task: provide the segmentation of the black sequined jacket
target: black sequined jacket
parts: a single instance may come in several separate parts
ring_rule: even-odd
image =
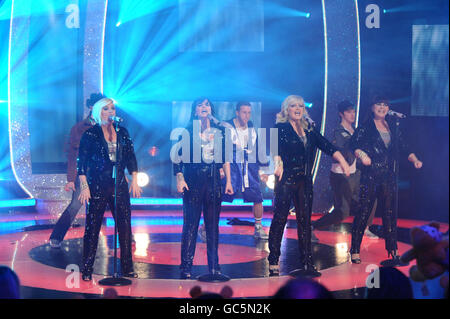
[[[81,139],[77,161],[77,167],[78,175],[86,175],[89,186],[91,191],[91,195],[95,195],[95,189],[99,190],[103,187],[110,186],[113,181],[112,177],[113,169],[113,163],[110,159],[108,153],[108,147],[101,128],[98,124],[87,130],[83,135]],[[127,168],[130,174],[138,171],[137,161],[135,156],[133,143],[127,130],[120,125],[117,133],[118,149],[117,160],[118,164],[117,177],[118,185],[128,184],[125,179],[124,169]]]
[[[201,172],[210,172],[211,178],[214,171],[218,181],[220,181],[220,170],[225,162],[225,141],[224,137],[225,135],[224,128],[218,126],[211,122],[211,128],[216,129],[216,133],[221,140],[221,153],[220,161],[209,163],[205,162],[201,153],[195,154],[193,153],[197,150],[203,151],[200,140],[193,134],[193,125],[192,123],[185,128],[189,134],[189,159],[186,163],[182,160],[179,162],[173,163],[173,170],[174,176],[181,172],[184,176],[189,188],[193,185]],[[178,155],[180,155],[188,150],[182,148],[178,150]]]
[[[386,147],[373,119],[370,119],[358,127],[352,137],[350,143],[350,147],[353,152],[357,149],[364,151],[371,159],[371,166],[361,166],[361,171],[363,175],[379,176],[382,178],[393,174],[394,170],[394,162],[396,158],[395,149],[398,144],[398,148],[399,154],[410,153],[408,145],[404,142],[400,129],[397,138],[394,133],[395,127],[395,123],[388,121],[389,126],[391,133],[391,141],[388,147]]]
[[[299,176],[304,176],[311,177],[315,157],[317,149],[319,149],[329,156],[333,155],[338,149],[325,138],[315,129],[309,131],[305,129],[305,133],[307,138],[306,147],[289,122],[285,123],[278,123],[274,126],[278,129],[278,154],[281,158],[283,162],[283,174],[281,182],[290,179],[295,179]]]

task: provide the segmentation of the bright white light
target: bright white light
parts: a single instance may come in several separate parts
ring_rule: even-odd
[[[343,243],[337,243],[335,246],[337,251],[342,252],[343,252],[347,253],[348,249],[348,244],[345,242],[341,242]]]
[[[146,173],[140,172],[137,175],[137,182],[139,187],[145,187],[149,182],[149,177]]]
[[[105,40],[106,22],[107,16],[108,0],[105,1],[104,13],[103,22],[102,41],[101,50],[101,54],[100,79],[100,89],[101,93],[104,93],[104,81],[103,77],[104,71],[104,48]]]
[[[120,20],[118,23],[117,21],[116,27],[119,27],[121,24]]]
[[[134,234],[134,238],[136,245],[136,249],[134,253],[135,256],[142,257],[147,257],[148,253],[147,254],[150,242],[150,239],[149,234],[145,233],[136,233]]]
[[[275,177],[273,174],[269,176],[267,181],[266,184],[269,189],[274,189],[275,183]]]
[[[342,242],[340,243],[336,243],[335,246],[335,250],[336,258],[339,263],[342,262],[346,262],[348,258],[348,245],[346,242]]]

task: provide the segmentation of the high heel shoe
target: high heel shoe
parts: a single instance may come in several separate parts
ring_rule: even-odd
[[[354,264],[361,264],[361,259],[359,255],[360,254],[351,254],[351,263]]]
[[[82,274],[82,280],[87,282],[92,280],[92,274]]]
[[[279,276],[280,272],[280,269],[278,264],[274,265],[269,265],[269,276]]]
[[[306,274],[311,277],[320,277],[321,275],[321,273],[320,273],[312,262],[313,261],[308,261],[305,266]]]
[[[134,272],[129,272],[124,274],[123,273],[123,277],[134,278],[138,278],[138,275]]]
[[[321,274],[316,268],[312,261],[307,261],[301,265],[301,267],[290,272],[289,275],[298,278],[304,277],[311,278],[319,277],[322,275]]]
[[[401,260],[396,250],[391,250],[393,251],[388,251],[388,257],[389,259],[382,261],[380,264],[385,267],[391,267],[406,266],[410,263],[406,263]]]
[[[180,274],[180,279],[187,280],[192,278],[192,274],[189,272],[182,271]]]
[[[400,256],[396,250],[393,251],[389,252],[388,253],[388,257],[391,256],[392,260],[396,266],[405,266],[409,264],[410,263],[406,263],[401,260]]]

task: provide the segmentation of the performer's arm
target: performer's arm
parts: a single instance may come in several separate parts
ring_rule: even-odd
[[[348,176],[350,176],[350,168],[347,162],[344,157],[340,151],[337,151],[333,153],[332,157],[337,161],[338,161],[343,170],[345,175]]]
[[[131,183],[130,190],[129,190],[132,195],[132,197],[139,198],[140,198],[141,195],[143,191],[142,190],[140,186],[138,185],[137,180],[137,171],[133,171],[131,175],[132,175],[132,179]]]
[[[283,172],[283,162],[280,156],[276,155],[278,156],[274,156],[274,175],[279,177],[279,182],[282,178]]]
[[[223,169],[225,174],[226,180],[225,194],[233,195],[234,191],[232,187],[231,181],[230,164],[231,163],[227,162],[223,164]]]
[[[352,136],[350,143],[350,147],[354,152],[355,156],[360,159],[364,166],[370,166],[371,164],[371,159],[366,152],[365,152],[361,149],[363,144],[364,144],[363,141],[367,139],[366,135],[366,129],[362,127],[358,127],[355,131],[355,132]]]
[[[418,160],[417,156],[413,153],[411,153],[408,157],[408,161],[412,162],[414,166],[416,169],[420,169],[422,167],[423,163],[419,160]]]
[[[77,171],[79,178],[80,182],[80,186],[81,192],[78,198],[82,204],[87,204],[91,196],[86,176],[89,154],[89,147],[92,143],[90,139],[88,134],[84,133],[81,139],[79,149],[77,161]]]
[[[124,134],[125,140],[125,158],[127,170],[131,174],[132,178],[130,187],[129,191],[134,198],[139,198],[143,192],[140,186],[138,185],[137,180],[138,169],[137,160],[135,155],[133,142],[128,132],[125,128],[122,128],[122,134]]]
[[[372,165],[371,164],[371,160],[369,156],[365,152],[360,149],[356,149],[355,152],[355,156],[360,159],[363,164],[363,165],[368,166]]]
[[[177,185],[177,190],[179,193],[183,193],[185,189],[186,190],[189,190],[189,188],[186,182],[185,181],[184,177],[182,172],[178,172],[176,175]]]
[[[91,197],[89,187],[87,181],[86,175],[79,175],[81,192],[78,198],[82,204],[88,204],[89,200]]]

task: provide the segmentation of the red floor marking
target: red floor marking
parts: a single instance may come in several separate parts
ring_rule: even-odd
[[[33,248],[47,243],[52,230],[41,230],[39,231],[13,233],[0,236],[0,264],[6,265],[13,268],[17,273],[23,286],[33,287],[78,293],[102,294],[107,287],[99,286],[97,281],[105,277],[98,275],[94,275],[93,283],[80,282],[80,286],[71,288],[66,283],[69,273],[62,269],[55,268],[38,263],[29,257],[29,251]],[[322,276],[316,279],[332,291],[366,286],[365,281],[368,274],[366,270],[367,266],[372,264],[377,265],[387,257],[383,239],[374,240],[364,237],[361,248],[362,263],[357,265],[346,262],[335,267],[322,270]],[[134,279],[131,286],[117,288],[119,295],[138,297],[165,297],[184,298],[189,297],[189,291],[193,286],[198,285],[205,291],[218,292],[226,284],[202,283],[192,280],[139,279]],[[234,290],[234,297],[264,297],[273,295],[290,277],[286,276],[275,278],[255,278],[233,279],[226,283]],[[314,231],[321,243],[333,246],[338,250],[337,258],[345,262],[350,243],[350,234],[336,233],[324,231]],[[147,258],[154,257],[157,262],[175,264],[179,262],[171,258],[179,258],[179,243],[157,244],[150,243]],[[267,251],[249,247],[239,246],[239,250],[245,249],[245,253],[237,258],[228,255],[237,248],[233,245],[219,245],[221,259],[229,258],[235,262],[243,262],[235,260],[254,260],[266,257]],[[137,226],[133,228],[134,235],[142,233],[181,233],[181,226]],[[253,235],[253,226],[224,226],[220,228],[221,234],[232,234]],[[133,216],[139,217],[152,216],[182,216],[179,210],[170,212],[138,211],[133,212]],[[429,223],[425,221],[399,220],[398,226],[408,228]],[[67,234],[66,239],[83,237],[84,228],[72,228]],[[31,216],[23,214],[18,216],[1,217],[0,221],[12,221]],[[297,239],[296,229],[286,229],[285,234],[286,238]],[[229,212],[221,217],[252,217],[251,213],[243,214],[237,211],[233,216]],[[412,246],[402,243],[398,243],[400,255]],[[102,227],[102,235],[108,235],[113,234],[113,227],[106,228]],[[171,253],[162,254],[163,244],[170,247]],[[398,268],[407,275],[412,263],[408,266]],[[203,257],[201,253],[196,262],[204,263]],[[441,232],[448,229],[448,224],[442,224]],[[198,247],[200,252],[205,244],[200,243]],[[376,224],[380,223],[380,219],[375,219]],[[139,258],[135,253],[135,261]],[[266,218],[272,215],[265,214]]]
[[[180,265],[181,261],[181,243],[177,242],[157,243],[152,243],[147,246],[144,242],[144,247],[140,247],[139,241],[137,241],[136,246],[133,252],[133,260],[136,262],[143,262],[155,264],[172,265]],[[220,264],[246,263],[262,259],[268,257],[268,252],[252,247],[227,244],[220,244],[219,255]],[[194,265],[207,265],[207,252],[205,243],[197,243],[194,259]]]

